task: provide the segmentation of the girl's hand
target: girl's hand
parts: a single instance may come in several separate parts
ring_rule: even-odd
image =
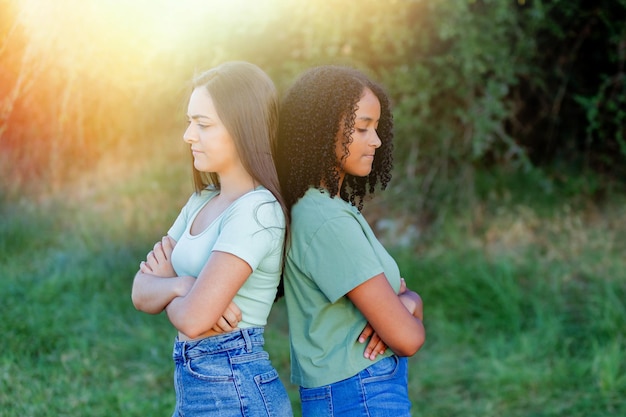
[[[378,354],[384,354],[387,348],[386,344],[380,338],[368,322],[365,327],[361,333],[358,339],[359,343],[363,343],[369,338],[370,338],[369,342],[366,347],[364,353],[364,357],[369,359],[374,360]]]
[[[166,278],[177,277],[171,262],[171,256],[175,243],[169,236],[164,236],[161,240],[154,245],[153,250],[148,253],[146,261],[142,262],[140,265],[140,269],[142,272]]]
[[[408,290],[403,293],[399,295],[401,301],[412,315],[417,318],[421,321],[423,321],[423,302],[420,295],[413,291]]]
[[[213,327],[212,330],[218,333],[223,333],[230,332],[236,329],[238,324],[242,319],[242,313],[238,306],[233,302],[231,301],[229,305],[226,309]]]
[[[398,295],[402,294],[407,291],[407,288],[405,279],[401,277],[401,282],[400,291],[399,289]]]

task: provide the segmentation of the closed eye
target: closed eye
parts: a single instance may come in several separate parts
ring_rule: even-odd
[[[205,129],[209,127],[211,125],[206,124],[198,123],[195,124],[201,129]],[[193,121],[194,120],[188,119],[187,122],[187,126],[189,126]]]

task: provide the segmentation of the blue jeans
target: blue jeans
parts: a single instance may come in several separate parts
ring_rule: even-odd
[[[264,349],[263,328],[238,329],[233,332],[192,341],[175,341],[173,355],[175,366],[174,378],[176,394],[176,405],[173,416],[234,416],[281,416],[289,417],[293,416],[289,398],[276,370],[270,362],[268,353]]]
[[[300,387],[300,394],[303,417],[334,417],[338,416],[363,417],[410,417],[411,404],[408,395],[408,373],[407,358],[394,355],[383,359],[372,365],[350,378],[324,386],[312,388],[306,388]]]

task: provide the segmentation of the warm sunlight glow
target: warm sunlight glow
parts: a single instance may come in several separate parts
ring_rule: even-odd
[[[70,180],[92,174],[96,167],[106,167],[107,178],[126,175],[140,163],[153,164],[155,154],[164,155],[167,146],[179,145],[188,83],[192,75],[228,60],[249,60],[270,72],[280,90],[300,68],[319,62],[350,60],[375,62],[381,51],[393,47],[404,53],[404,40],[389,37],[391,22],[402,21],[404,13],[389,13],[399,7],[399,1],[355,3],[348,0],[317,0],[311,2],[292,0],[0,0],[0,175],[16,186],[43,178],[53,191]]]
[[[270,9],[261,2],[206,0],[135,0],[131,1],[113,0],[65,0],[45,2],[34,0],[18,0],[19,20],[30,36],[29,53],[44,59],[53,59],[60,68],[66,70],[71,74],[88,68],[95,75],[124,78],[130,76],[154,56],[165,51],[171,52],[173,61],[181,58],[174,55],[174,51],[182,51],[185,44],[192,42],[191,35],[221,38],[232,25],[229,18],[246,14],[262,20],[265,11]],[[206,53],[219,55],[219,49]]]
[[[0,136],[5,149],[11,150],[13,168],[8,175],[20,177],[19,181],[28,181],[29,176],[44,175],[53,183],[57,173],[69,171],[74,164],[67,160],[80,160],[89,164],[109,154],[114,146],[125,148],[127,139],[141,139],[142,128],[152,125],[158,113],[180,98],[175,94],[196,70],[210,67],[233,55],[233,49],[222,46],[232,33],[243,27],[264,27],[263,21],[272,9],[271,2],[250,2],[243,0],[67,0],[51,1],[29,0],[7,0],[7,8],[0,17],[0,58],[3,62],[0,77]],[[178,116],[170,110],[172,121]]]

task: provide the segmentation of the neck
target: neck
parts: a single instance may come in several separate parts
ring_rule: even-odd
[[[249,173],[242,167],[241,169],[225,174],[220,174],[220,195],[224,198],[230,201],[233,201],[245,194],[255,189],[259,185]]]

